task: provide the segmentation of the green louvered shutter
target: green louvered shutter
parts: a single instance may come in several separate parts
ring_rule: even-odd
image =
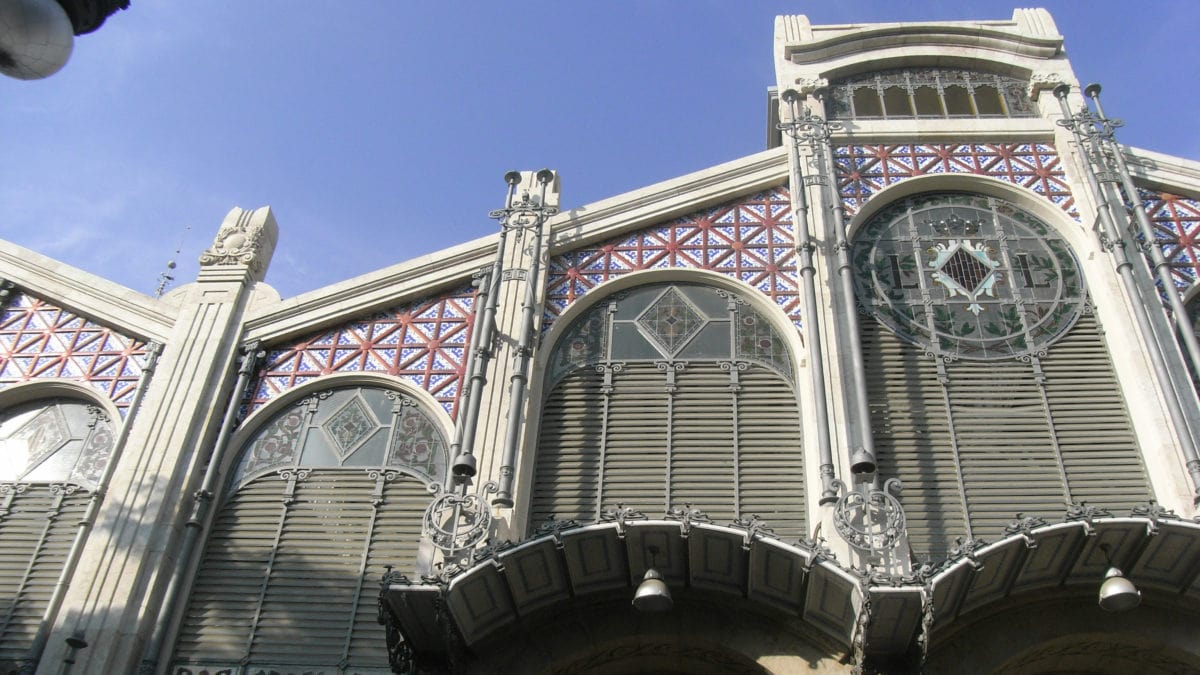
[[[0,496],[0,505],[8,504],[0,510],[0,668],[17,668],[17,662],[26,657],[49,603],[50,596],[61,575],[66,558],[79,529],[79,524],[91,496],[83,490],[70,492],[57,485],[28,484],[6,486],[11,492]]]
[[[256,667],[289,666],[336,668],[340,662],[348,664],[348,672],[385,672],[388,666],[383,630],[376,622],[379,581],[387,563],[408,571],[414,564],[422,514],[430,498],[422,482],[401,473],[381,482],[363,470],[313,469],[308,477],[296,482],[290,496],[285,496],[288,483],[275,473],[262,476],[241,487],[222,508],[213,525],[176,646],[176,665],[224,667],[244,660]]]

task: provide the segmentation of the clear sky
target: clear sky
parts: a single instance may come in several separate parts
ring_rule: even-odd
[[[487,211],[503,204],[505,170],[551,167],[562,175],[564,207],[578,206],[759,151],[765,147],[765,90],[773,84],[772,35],[775,14],[807,14],[814,23],[982,19],[1009,19],[1013,5],[982,0],[785,2],[771,0],[444,2],[245,0],[136,0],[93,34],[80,37],[65,70],[41,82],[0,79],[0,236],[150,295],[166,262],[181,245],[177,284],[195,278],[198,257],[231,207],[273,206],[281,235],[267,281],[287,297],[491,233]],[[1128,122],[1118,135],[1124,143],[1200,160],[1200,3],[1189,0],[1047,0],[1081,82],[1101,81],[1106,112]]]

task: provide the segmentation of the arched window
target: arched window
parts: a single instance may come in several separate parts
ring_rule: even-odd
[[[100,407],[78,400],[59,399],[37,401],[4,411],[0,419],[0,670],[6,671],[27,655],[60,574],[66,556],[78,532],[79,521],[113,451],[114,433],[112,422]]]
[[[548,363],[531,505],[531,521],[535,524],[550,517],[591,522],[620,503],[654,517],[690,503],[720,523],[758,515],[780,536],[805,535],[805,500],[799,417],[789,348],[766,318],[736,294],[694,283],[646,285],[612,295],[572,322],[554,347]]]
[[[410,398],[392,390],[362,386],[323,391],[295,403],[266,422],[246,444],[230,478],[228,496],[216,514],[176,645],[175,666],[196,673],[250,664],[252,672],[317,667],[329,672],[388,672],[384,631],[377,623],[378,584],[387,564],[409,572],[414,569],[422,512],[431,499],[427,485],[442,483],[447,461],[447,442],[433,416]]]
[[[897,119],[975,117],[1028,117],[1036,114],[1026,91],[1027,81],[1016,77],[973,70],[942,68],[906,68],[865,73],[835,80],[831,86],[832,107],[829,116],[834,119],[865,119],[876,118]]]
[[[1128,416],[1098,324],[1091,312],[1081,270],[1067,243],[1036,217],[1001,199],[969,194],[920,194],[888,206],[866,222],[856,237],[852,251],[858,303],[876,320],[862,322],[863,347],[880,473],[904,481],[901,499],[908,517],[910,540],[920,555],[943,557],[956,537],[995,538],[1018,513],[1058,519],[1069,502],[1084,502],[1103,508],[1126,509],[1149,498],[1151,493]]]

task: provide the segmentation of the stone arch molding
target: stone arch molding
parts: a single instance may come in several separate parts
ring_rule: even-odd
[[[920,175],[904,179],[884,188],[870,198],[847,223],[847,238],[852,241],[861,229],[875,214],[902,199],[924,193],[941,192],[956,192],[971,193],[1003,199],[1039,218],[1067,241],[1075,253],[1090,251],[1092,246],[1083,228],[1064,211],[1043,196],[1031,190],[985,175],[971,174]]]

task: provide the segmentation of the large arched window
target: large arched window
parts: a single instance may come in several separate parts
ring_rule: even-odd
[[[79,522],[113,451],[114,431],[110,418],[100,407],[76,399],[39,400],[4,411],[0,417],[0,670],[6,672],[27,656],[70,548],[78,532]]]
[[[956,537],[995,538],[1018,513],[1058,519],[1068,503],[1084,502],[1103,508],[1126,509],[1151,497],[1131,424],[1096,317],[1091,313],[1080,267],[1065,241],[1036,217],[1001,199],[970,194],[936,193],[913,196],[888,206],[867,221],[856,237],[852,251],[858,303],[876,320],[862,322],[863,345],[880,473],[904,481],[901,501],[908,517],[910,541],[921,556],[944,557]]]
[[[785,342],[764,316],[738,295],[697,283],[646,285],[612,295],[572,322],[556,343],[548,363],[530,514],[533,525],[550,517],[592,522],[604,511],[621,504],[655,517],[687,504],[704,511],[718,523],[758,515],[781,536],[803,536],[805,528],[804,480],[799,419],[791,356]]]
[[[266,422],[245,445],[231,474],[228,495],[215,517],[176,645],[175,663],[181,672],[212,672],[249,663],[253,672],[316,667],[326,672],[387,673],[386,637],[377,622],[378,584],[387,564],[408,572],[414,571],[422,512],[431,498],[426,486],[442,483],[447,460],[447,442],[432,414],[407,396],[391,390],[362,386],[323,391],[298,401]]]

